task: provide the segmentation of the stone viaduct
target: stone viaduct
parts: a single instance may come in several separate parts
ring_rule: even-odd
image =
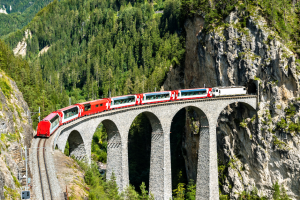
[[[250,108],[255,114],[257,103],[257,97],[252,95],[245,96],[223,97],[169,102],[165,103],[144,105],[109,111],[83,117],[62,126],[55,132],[53,143],[53,147],[57,146],[63,153],[67,140],[69,140],[70,154],[78,158],[85,157],[91,162],[91,142],[97,126],[102,122],[108,132],[107,163],[107,178],[111,178],[112,172],[114,172],[119,189],[122,190],[129,184],[128,153],[128,135],[131,124],[139,114],[144,113],[148,118],[152,127],[150,164],[149,191],[154,195],[155,199],[162,200],[169,200],[172,196],[171,165],[170,138],[170,132],[172,121],[177,112],[182,109],[188,107],[192,107],[197,113],[200,118],[200,135],[197,172],[196,189],[196,199],[211,200],[219,199],[217,154],[216,127],[218,118],[222,110],[227,106],[233,103],[239,102]]]

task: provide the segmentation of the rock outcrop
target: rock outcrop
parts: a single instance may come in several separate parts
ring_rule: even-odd
[[[25,36],[24,36],[23,40],[18,43],[16,48],[14,50],[13,48],[14,55],[22,55],[20,56],[24,57],[26,56],[27,46],[27,41],[26,41],[27,39],[32,37],[32,32],[31,34],[30,30],[27,29],[25,32]],[[48,50],[47,48],[46,52]]]
[[[30,143],[33,136],[33,130],[29,124],[30,120],[28,116],[29,109],[27,104],[24,100],[22,94],[18,89],[15,82],[13,81],[0,70],[0,139],[1,137],[0,144],[0,199],[18,199],[20,195],[21,186],[25,184],[25,179],[21,178],[25,175],[24,146],[30,147]]]
[[[249,93],[257,94],[259,99],[257,115],[251,117],[248,107],[238,104],[232,105],[225,109],[219,118],[217,130],[220,190],[224,194],[229,195],[230,199],[237,199],[241,191],[252,191],[256,186],[259,195],[271,197],[273,192],[272,187],[277,182],[285,187],[291,199],[300,199],[300,134],[299,110],[300,106],[299,97],[299,76],[300,66],[296,59],[296,55],[284,44],[279,36],[268,26],[266,21],[254,10],[246,20],[246,24],[242,24],[244,12],[235,10],[225,19],[225,23],[209,31],[202,31],[206,21],[200,14],[185,22],[186,38],[186,55],[184,71],[184,80],[185,88],[201,87],[205,85],[209,87],[239,85],[246,86]],[[195,135],[197,128],[187,125],[182,147],[188,152],[185,157],[188,170],[188,179],[196,179],[197,160],[188,158],[195,158],[198,146]],[[194,123],[197,118],[189,113],[187,117],[187,123]]]

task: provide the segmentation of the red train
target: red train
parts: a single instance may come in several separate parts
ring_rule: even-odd
[[[193,89],[188,89],[168,91],[155,92],[121,96],[90,101],[69,106],[53,112],[39,122],[37,129],[37,136],[42,137],[48,137],[55,132],[58,127],[69,122],[85,116],[94,114],[105,111],[127,107],[140,105],[172,101],[179,100],[184,100],[202,98],[213,97],[213,90],[214,92],[214,96],[220,96],[222,88],[216,88],[214,91],[213,88],[197,88]],[[235,87],[236,92],[240,94],[246,94],[245,89],[244,87]],[[236,88],[244,88],[240,91]],[[215,94],[215,91],[219,91],[220,92]]]

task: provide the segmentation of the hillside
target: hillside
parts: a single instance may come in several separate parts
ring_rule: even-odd
[[[41,71],[43,80],[60,91],[67,91],[72,103],[105,97],[132,93],[136,93],[159,90],[171,65],[178,66],[182,60],[184,51],[181,39],[175,31],[178,26],[177,18],[179,17],[179,2],[175,0],[165,2],[166,12],[162,14],[155,14],[153,5],[146,3],[137,3],[133,4],[126,2],[114,2],[102,1],[64,0],[59,2],[55,1],[41,10],[28,25],[20,31],[10,35],[5,41],[13,48],[26,46],[26,60]],[[29,32],[30,37],[24,38],[25,32]],[[51,102],[54,111],[58,107]]]
[[[34,1],[30,0],[20,1],[22,0],[16,0],[12,1],[2,0],[0,3],[0,9],[1,7],[3,13],[8,13],[6,14],[1,14],[0,12],[0,38],[5,38],[7,34],[11,33],[23,28],[25,26],[31,21],[38,11],[51,2],[53,1],[51,0],[38,0]]]
[[[56,107],[54,106],[61,107],[68,104],[68,97],[65,91],[58,93],[55,87],[51,85],[42,79],[42,75],[40,70],[38,66],[34,65],[29,65],[27,61],[22,59],[21,57],[16,57],[6,44],[0,39],[0,69],[4,71],[8,75],[15,80],[17,85],[29,107],[32,112],[35,112],[32,117],[33,121],[31,126],[36,127],[38,120],[37,121],[38,116],[36,113],[39,107],[41,107],[42,116],[44,116],[51,112]]]

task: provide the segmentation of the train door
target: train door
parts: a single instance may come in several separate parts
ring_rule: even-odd
[[[171,93],[170,100],[173,101],[175,100],[176,96],[176,92],[174,91],[169,92]]]
[[[220,96],[220,89],[218,88],[214,88],[212,89],[213,97],[217,97]]]
[[[136,96],[136,100],[135,105],[140,105],[141,103],[141,99],[142,101],[141,96],[143,95],[138,94],[136,95],[134,96]]]

